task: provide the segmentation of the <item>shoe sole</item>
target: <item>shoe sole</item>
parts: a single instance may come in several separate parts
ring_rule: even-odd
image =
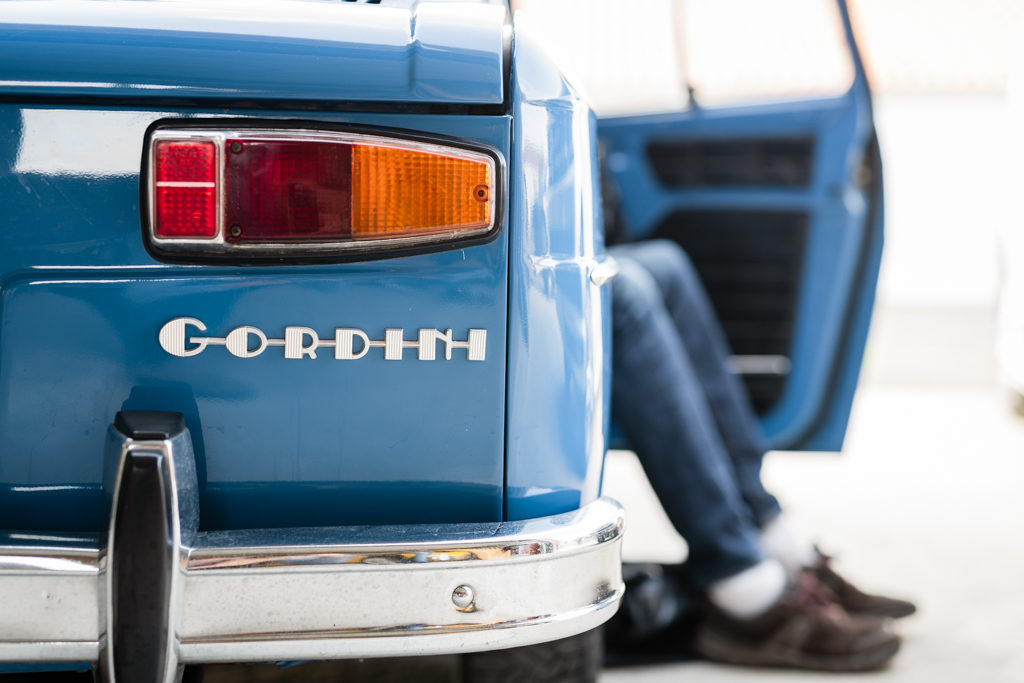
[[[818,655],[795,651],[771,651],[739,645],[732,639],[703,629],[697,636],[694,643],[694,652],[707,659],[728,664],[755,667],[790,668],[836,672],[852,672],[876,670],[885,666],[897,653],[901,644],[900,639],[894,635],[865,650],[845,655]]]
[[[911,605],[901,609],[886,609],[874,610],[866,609],[858,610],[854,608],[844,607],[848,614],[852,616],[859,617],[898,619],[908,617],[916,613],[916,607]]]

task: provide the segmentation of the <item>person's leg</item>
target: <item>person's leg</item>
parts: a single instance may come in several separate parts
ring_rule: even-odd
[[[761,530],[759,542],[763,555],[779,562],[795,578],[802,570],[809,569],[838,596],[840,603],[852,613],[898,617],[913,613],[915,608],[911,602],[864,593],[835,572],[826,556],[821,555],[812,544],[792,533],[776,500],[764,490],[760,480],[760,467],[764,451],[755,417],[744,388],[738,379],[727,370],[728,349],[725,339],[702,285],[689,259],[674,243],[661,241],[626,245],[613,249],[623,260],[641,264],[654,281],[662,297],[660,304],[669,313],[701,384],[733,466],[736,483],[755,523]]]
[[[687,255],[673,241],[655,240],[616,247],[611,252],[638,262],[651,274],[690,360],[699,385],[702,389],[735,472],[736,484],[758,527],[763,528],[780,515],[781,509],[776,498],[766,491],[761,482],[761,465],[766,449],[747,391],[737,376],[730,371],[728,343],[701,281]]]
[[[736,484],[734,473],[694,369],[663,302],[662,294],[648,271],[621,253],[619,274],[612,282],[613,363],[612,412],[630,440],[670,520],[689,545],[689,563],[697,588],[705,591],[710,584],[762,562],[758,530]]]
[[[736,486],[734,470],[693,367],[653,277],[644,267],[624,256],[620,260],[621,274],[612,282],[613,364],[612,393],[613,413],[626,432],[669,518],[689,544],[688,579],[707,596],[693,643],[696,652],[710,658],[734,664],[784,666],[838,670],[876,668],[892,658],[899,646],[899,639],[882,628],[882,622],[852,621],[841,608],[824,602],[820,588],[808,574],[787,588],[785,570],[776,560],[763,558],[759,545],[759,534],[750,510]]]

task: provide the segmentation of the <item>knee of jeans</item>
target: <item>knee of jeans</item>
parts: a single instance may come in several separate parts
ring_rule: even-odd
[[[676,263],[689,264],[689,258],[685,250],[676,242],[672,240],[663,238],[659,238],[651,240],[647,243],[652,250],[656,251],[661,258],[671,263]]]
[[[660,241],[666,246],[663,248],[664,258],[670,261],[674,268],[688,278],[692,277],[696,277],[696,269],[688,253],[680,246],[674,242],[666,240]]]
[[[613,327],[617,329],[624,325],[632,324],[650,315],[654,308],[663,305],[660,291],[652,275],[643,267],[630,259],[619,258],[619,272],[612,281],[612,315]]]
[[[687,287],[699,280],[695,267],[685,250],[674,241],[663,239],[650,241],[646,247],[645,265],[651,268],[656,279],[670,286],[673,281],[681,282]]]

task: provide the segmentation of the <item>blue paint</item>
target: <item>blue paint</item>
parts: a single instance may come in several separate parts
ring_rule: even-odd
[[[861,366],[862,352],[866,342],[871,319],[883,245],[884,204],[882,175],[880,166],[876,170],[874,179],[878,195],[871,220],[871,229],[866,247],[864,271],[857,289],[854,294],[856,304],[849,322],[846,338],[847,350],[837,376],[831,399],[824,414],[819,417],[816,427],[799,443],[802,449],[814,451],[839,449],[843,443]]]
[[[862,128],[867,128],[870,139],[867,153],[873,154],[876,162],[871,170],[871,190],[873,194],[869,202],[866,228],[868,232],[861,245],[862,251],[859,276],[847,308],[848,317],[843,343],[833,366],[831,389],[824,409],[813,426],[798,443],[799,448],[810,450],[837,450],[842,447],[858,379],[872,314],[884,240],[884,196],[883,165],[878,140],[874,135],[872,95],[864,64],[853,29],[846,0],[837,0],[849,51],[854,65],[855,77],[849,93],[855,102]]]
[[[148,2],[110,3],[57,0],[49,2],[5,2],[0,25],[0,92],[34,96],[105,96],[158,98],[353,101],[495,104],[503,102],[503,6],[459,4],[457,11],[438,3],[415,3],[402,7],[307,1],[252,5],[191,2]]]
[[[0,192],[5,198],[5,227],[0,239],[0,420],[0,528],[101,530],[108,514],[100,490],[104,430],[121,408],[183,411],[194,435],[203,489],[204,528],[397,522],[500,521],[504,469],[507,228],[488,244],[431,254],[339,265],[268,267],[181,266],[158,263],[143,250],[140,231],[138,173],[145,127],[168,112],[0,106]],[[419,328],[451,330],[462,340],[470,328],[487,330],[486,361],[469,363],[464,350],[454,350],[452,360],[419,361],[410,348],[401,362],[385,361],[379,348],[356,361],[335,360],[327,348],[315,359],[285,360],[279,347],[245,360],[215,346],[190,359],[170,356],[157,345],[157,332],[166,321],[183,316],[201,319],[217,337],[240,325],[254,325],[278,339],[287,325],[309,326],[328,339],[336,327],[362,328],[373,339],[383,339],[386,328],[403,328],[411,341]],[[318,121],[402,128],[474,141],[509,155],[509,117],[345,114],[317,115]],[[74,130],[76,142],[52,145],[59,130]],[[236,114],[266,116],[268,112],[250,111]]]
[[[73,672],[84,673],[89,672],[92,668],[92,662],[78,662],[66,663],[63,662],[59,663],[42,663],[22,664],[0,663],[0,674],[38,673],[51,672]]]
[[[521,24],[517,24],[512,79],[513,150],[510,162],[511,218],[508,374],[506,505],[507,519],[523,519],[567,511],[593,500],[598,492],[607,434],[609,349],[609,313],[607,293],[589,281],[590,270],[604,254],[597,186],[595,127],[593,116]]]

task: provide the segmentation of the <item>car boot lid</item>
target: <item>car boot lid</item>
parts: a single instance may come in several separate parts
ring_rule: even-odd
[[[0,94],[40,98],[99,97],[233,101],[394,102],[417,104],[499,104],[504,101],[505,7],[488,3],[383,1],[375,3],[322,2],[313,0],[286,0],[243,3],[180,1],[106,3],[81,0],[5,3],[0,35]]]

